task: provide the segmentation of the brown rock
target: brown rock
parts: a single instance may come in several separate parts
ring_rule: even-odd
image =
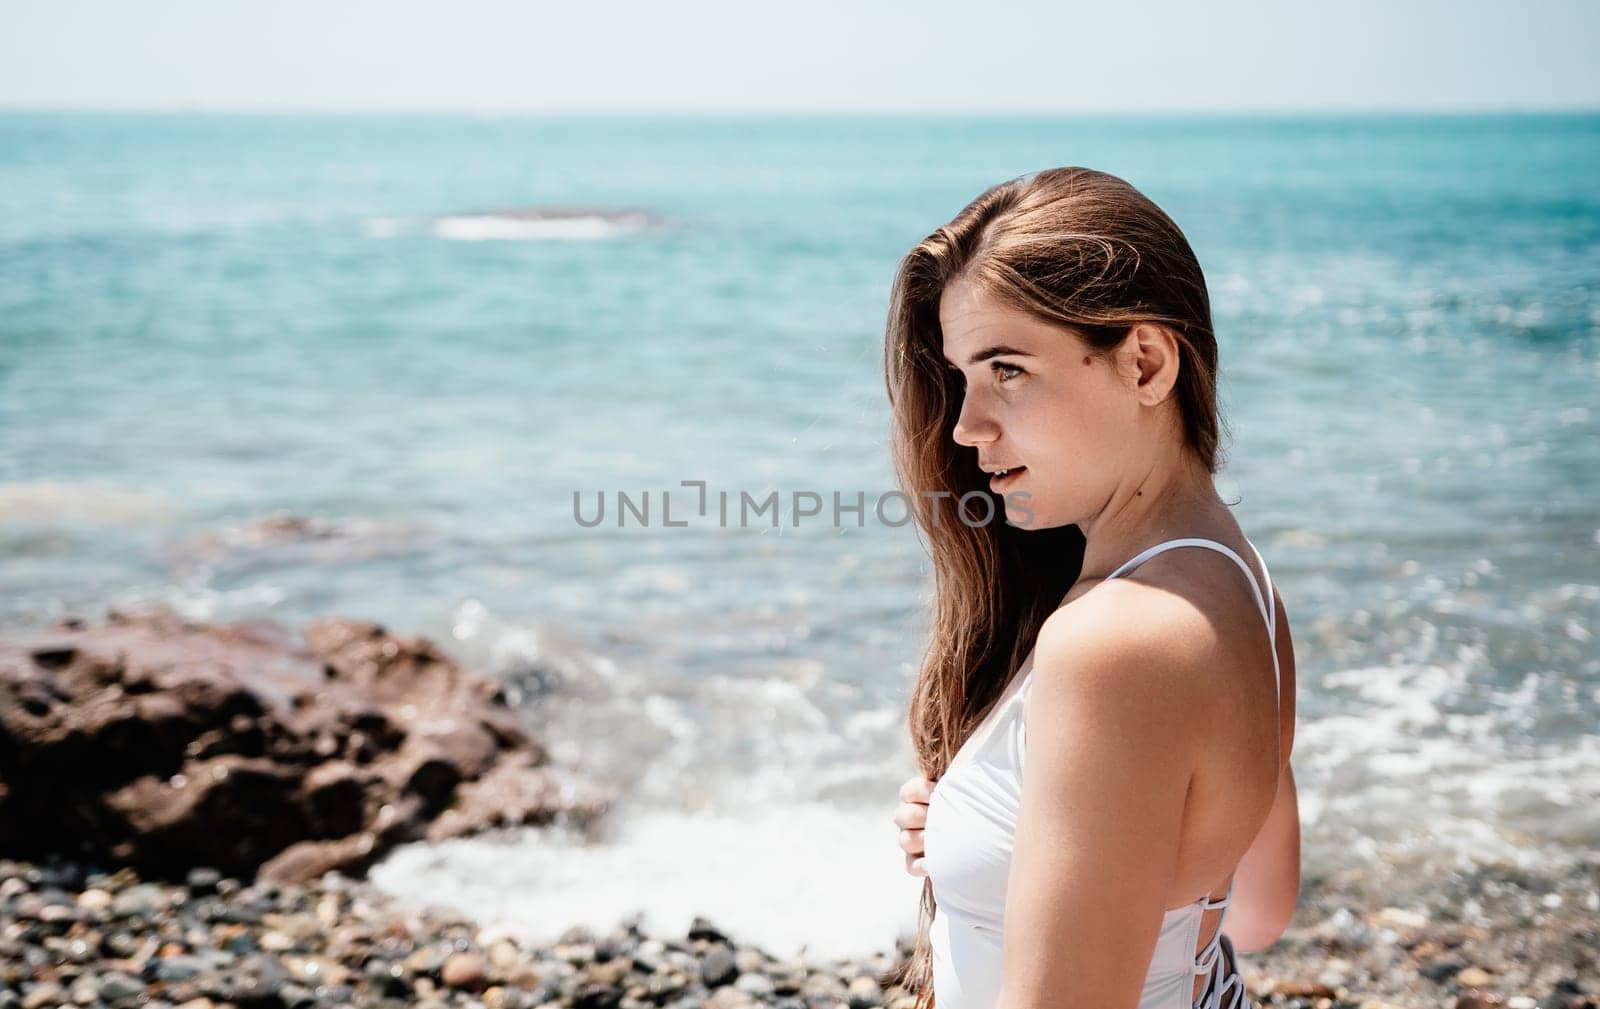
[[[454,806],[440,813],[426,828],[426,838],[436,841],[469,834],[487,827],[511,825],[533,821],[545,822],[542,810],[554,809],[576,811],[575,823],[591,818],[590,809],[603,811],[609,800],[589,784],[557,766],[537,767],[534,754],[509,754],[477,780],[464,783],[456,791]],[[571,814],[559,811],[554,819],[567,819]]]
[[[231,875],[307,880],[331,869],[357,873],[395,843],[425,836],[455,836],[499,824],[591,819],[604,812],[610,797],[548,764],[547,751],[525,728],[494,682],[466,673],[426,639],[397,637],[370,622],[324,618],[299,634],[272,622],[203,625],[158,608],[140,613],[114,612],[101,627],[69,618],[35,640],[0,644],[0,857],[82,856],[131,864],[149,874],[179,876],[195,865],[209,865]]]
[[[258,873],[261,878],[277,881],[303,881],[317,878],[327,872],[336,870],[347,871],[350,867],[370,864],[378,850],[378,836],[370,832],[362,832],[328,841],[302,841],[292,844],[278,852],[260,866]]]

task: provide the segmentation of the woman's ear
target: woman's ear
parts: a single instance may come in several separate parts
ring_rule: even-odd
[[[1137,374],[1134,378],[1139,399],[1142,404],[1153,406],[1165,400],[1176,385],[1181,364],[1178,341],[1168,327],[1152,323],[1139,323],[1134,325],[1128,339],[1132,352],[1132,362]]]

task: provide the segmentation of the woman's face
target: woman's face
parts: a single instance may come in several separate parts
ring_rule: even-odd
[[[1141,423],[1149,418],[1141,403],[1136,341],[1125,339],[1110,358],[1094,355],[1077,333],[997,302],[963,277],[946,286],[939,307],[945,359],[966,380],[962,407],[951,437],[959,444],[976,449],[976,464],[989,471],[1009,466],[1014,471],[1002,479],[989,478],[990,488],[1005,498],[1007,520],[1022,528],[1039,529],[1082,523],[1100,513],[1125,474],[1140,461]]]

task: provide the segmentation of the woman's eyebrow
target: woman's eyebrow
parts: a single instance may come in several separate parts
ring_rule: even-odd
[[[997,356],[1006,355],[1012,355],[1026,357],[1035,356],[1027,352],[1005,345],[993,345],[973,354],[968,361],[968,366],[973,365]]]

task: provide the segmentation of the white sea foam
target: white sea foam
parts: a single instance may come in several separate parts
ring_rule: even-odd
[[[556,831],[536,829],[400,848],[371,871],[376,884],[402,899],[469,910],[480,922],[515,929],[535,940],[551,940],[576,923],[605,933],[636,913],[647,932],[681,936],[699,914],[741,943],[757,945],[771,954],[820,960],[892,951],[896,937],[913,933],[922,881],[905,873],[903,855],[895,844],[891,797],[881,810],[848,812],[820,804],[787,805],[745,815],[613,811],[615,835],[604,844],[584,845]]]
[[[1568,685],[1558,673],[1528,673],[1514,685],[1494,689],[1474,680],[1475,656],[1456,663],[1351,668],[1324,677],[1317,688],[1319,696],[1341,702],[1342,711],[1303,719],[1297,733],[1294,761],[1304,824],[1317,825],[1320,836],[1343,843],[1359,833],[1374,846],[1373,855],[1390,846],[1433,848],[1469,859],[1538,858],[1540,848],[1595,837],[1600,819],[1600,736],[1541,733],[1541,717],[1564,702]]]

